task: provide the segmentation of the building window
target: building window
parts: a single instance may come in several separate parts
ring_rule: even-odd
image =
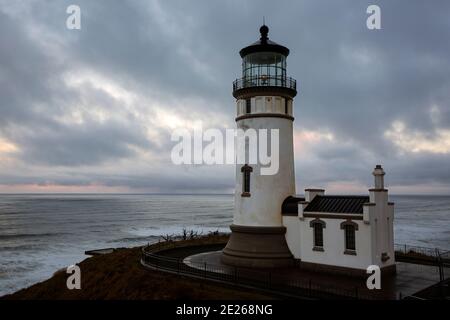
[[[314,245],[313,250],[316,251],[324,251],[323,246],[324,246],[323,235],[323,230],[325,227],[325,222],[319,219],[315,219],[310,222],[310,225],[313,229],[313,243]]]
[[[251,167],[246,164],[241,168],[241,170],[243,179],[242,184],[242,192],[241,196],[244,197],[250,197],[250,174],[253,170],[252,167]]]
[[[316,223],[315,225],[314,223],[314,246],[317,247],[323,247],[323,226],[320,224]]]
[[[354,226],[348,225],[346,225],[345,228],[345,249],[348,250],[355,250],[355,230]]]
[[[358,225],[354,222],[348,220],[342,223],[341,222],[341,227],[344,231],[345,239],[345,249],[344,253],[347,254],[356,255],[356,242],[355,231],[358,230]]]
[[[249,114],[251,113],[251,99],[246,99],[246,113]]]
[[[289,99],[285,98],[285,114],[289,114],[289,109],[288,105]]]

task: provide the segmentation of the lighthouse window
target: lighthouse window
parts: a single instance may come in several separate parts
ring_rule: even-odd
[[[244,174],[244,186],[243,191],[249,193],[250,191],[250,173],[249,171],[245,171]]]
[[[261,85],[280,86],[286,77],[286,57],[282,54],[271,52],[259,52],[255,53],[249,54],[243,58],[243,76],[249,86]]]
[[[242,195],[244,197],[249,197],[250,195],[250,174],[253,170],[252,167],[251,167],[246,164],[241,169],[241,171],[243,175],[243,179],[242,186],[243,186]]]
[[[288,101],[290,100],[286,99],[284,100],[285,102],[285,107],[284,105],[285,109],[285,114],[289,114]]]
[[[246,99],[246,112],[247,114],[251,113],[251,99]]]

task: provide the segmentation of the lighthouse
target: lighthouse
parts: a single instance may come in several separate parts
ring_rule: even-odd
[[[270,174],[262,174],[261,169],[265,166],[258,163],[236,164],[235,204],[233,222],[230,228],[232,232],[229,240],[222,253],[221,259],[224,264],[238,266],[267,268],[291,265],[294,260],[285,240],[286,229],[283,225],[282,205],[285,200],[295,194],[295,184],[293,142],[293,98],[297,95],[296,81],[287,76],[286,60],[289,53],[289,49],[270,40],[268,36],[269,28],[264,24],[260,29],[260,40],[240,50],[242,61],[242,77],[233,82],[233,95],[236,100],[236,127],[243,130],[254,129],[258,132],[262,129],[269,131],[274,130],[278,131],[279,164],[277,172]],[[241,156],[247,161],[249,151],[237,149],[237,159]],[[271,149],[271,141],[267,140],[267,151]],[[245,156],[238,153],[244,152]]]

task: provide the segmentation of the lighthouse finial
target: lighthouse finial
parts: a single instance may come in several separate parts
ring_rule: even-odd
[[[260,27],[261,38],[260,39],[262,43],[267,43],[268,37],[269,28],[264,24]],[[263,16],[263,24],[265,19]]]

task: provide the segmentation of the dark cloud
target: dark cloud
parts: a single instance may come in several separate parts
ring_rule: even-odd
[[[264,15],[270,27],[270,38],[289,47],[288,72],[299,82],[299,94],[295,101],[296,131],[328,132],[334,137],[332,142],[321,140],[309,145],[306,154],[296,153],[296,170],[299,187],[325,184],[331,181],[353,181],[369,185],[371,168],[378,162],[388,167],[391,185],[445,184],[450,187],[450,151],[432,152],[425,150],[410,152],[385,135],[395,121],[403,123],[407,137],[422,137],[438,145],[442,130],[450,130],[450,26],[448,1],[434,1],[432,5],[416,1],[245,1],[119,1],[80,1],[82,12],[82,31],[70,31],[65,28],[66,8],[72,1],[0,2],[0,137],[16,145],[19,151],[9,156],[17,160],[17,167],[0,163],[1,183],[9,184],[54,182],[61,185],[98,183],[106,185],[155,190],[230,190],[234,182],[232,168],[203,167],[183,168],[170,165],[171,127],[160,118],[159,111],[189,120],[194,116],[209,124],[214,114],[225,122],[210,125],[233,126],[234,101],[231,95],[231,83],[240,73],[239,49],[257,39],[259,26]],[[379,4],[382,10],[382,30],[372,32],[366,28],[366,9],[369,4]],[[138,98],[129,101],[117,88]]]
[[[101,124],[93,123],[84,124],[80,126],[73,125],[69,126],[56,126],[41,130],[32,135],[27,135],[18,141],[24,150],[23,157],[30,163],[35,163],[53,165],[68,166],[89,165],[102,163],[105,160],[118,159],[136,154],[130,146],[139,146],[143,148],[151,148],[151,143],[144,136],[141,132],[131,127],[124,127],[119,123],[110,122],[105,125]]]

